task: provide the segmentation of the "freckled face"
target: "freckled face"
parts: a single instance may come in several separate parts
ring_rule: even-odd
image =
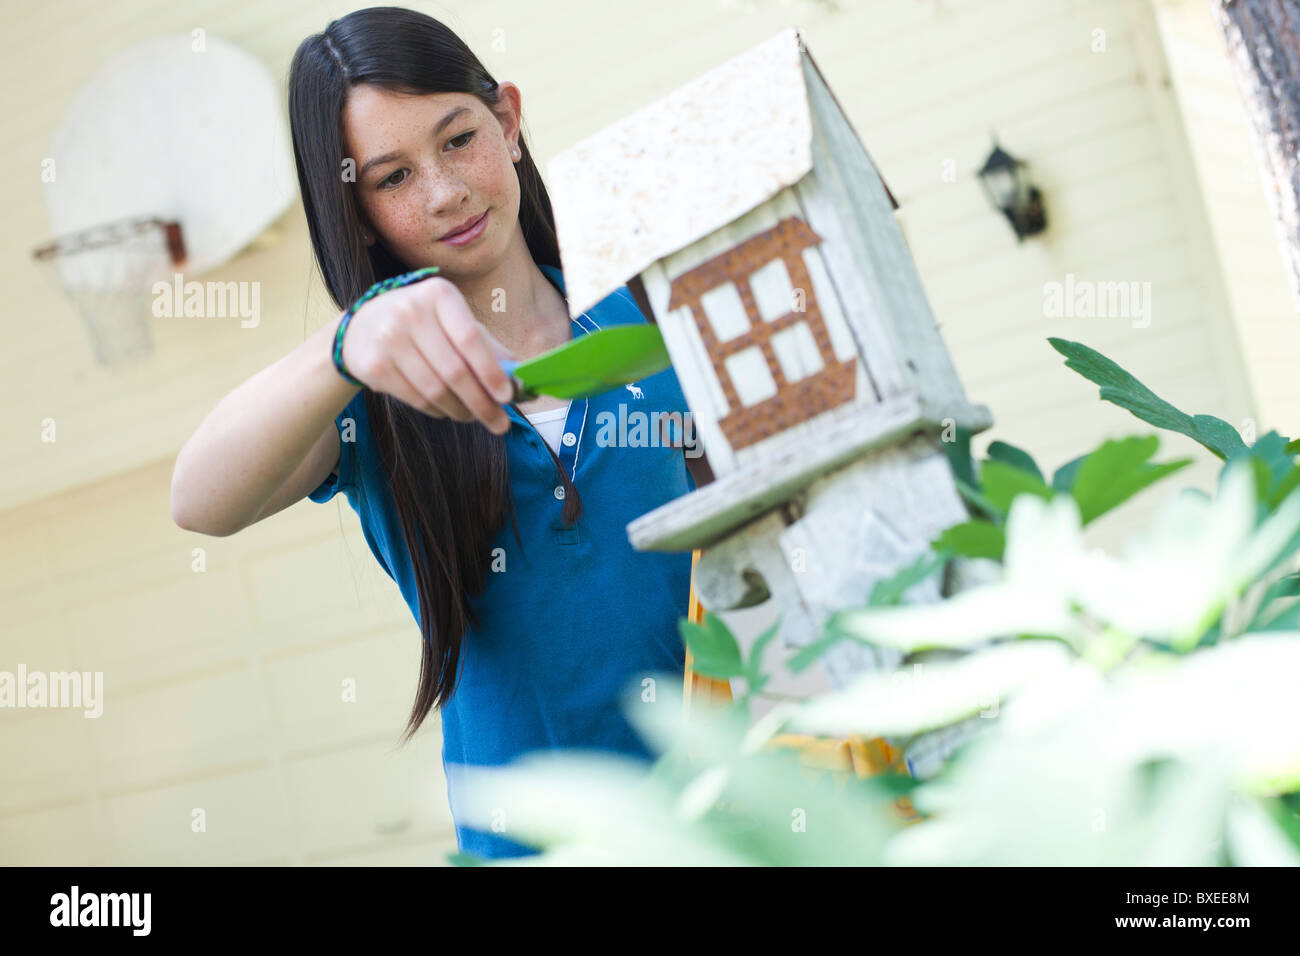
[[[519,186],[511,155],[518,136],[517,99],[503,95],[502,107],[511,106],[508,117],[498,118],[475,96],[450,92],[409,97],[363,83],[350,91],[343,110],[344,142],[357,167],[355,188],[365,216],[389,249],[412,267],[439,266],[448,278],[477,276],[489,272],[503,260],[514,232],[518,230]],[[443,239],[467,222],[479,219],[486,212],[486,217],[456,243]]]

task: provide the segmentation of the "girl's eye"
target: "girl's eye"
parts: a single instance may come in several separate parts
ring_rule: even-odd
[[[453,149],[459,150],[467,147],[477,131],[471,130],[450,139],[447,143],[452,144]],[[401,181],[393,182],[393,177],[400,173],[404,173],[407,171],[403,169],[395,172],[380,182],[377,188],[384,189],[392,189],[404,182],[406,177],[404,175]],[[459,141],[463,141],[460,145],[456,145]]]

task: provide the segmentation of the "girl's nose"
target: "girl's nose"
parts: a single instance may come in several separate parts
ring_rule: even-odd
[[[428,175],[428,211],[431,217],[444,221],[454,216],[455,211],[465,206],[470,193],[464,182],[457,177],[435,170]]]

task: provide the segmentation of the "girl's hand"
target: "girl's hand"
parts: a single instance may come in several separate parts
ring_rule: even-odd
[[[350,373],[373,391],[385,393],[432,416],[464,422],[479,421],[495,434],[505,434],[511,423],[502,406],[514,398],[512,381],[499,364],[500,359],[517,359],[473,315],[460,290],[449,280],[438,275],[373,297],[353,315],[343,340],[343,363]]]

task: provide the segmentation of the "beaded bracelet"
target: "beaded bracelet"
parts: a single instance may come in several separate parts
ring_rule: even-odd
[[[332,351],[332,358],[334,366],[341,376],[351,384],[361,387],[365,387],[364,383],[358,380],[347,371],[342,360],[342,343],[347,328],[353,316],[362,305],[379,294],[420,281],[438,273],[440,267],[426,267],[400,275],[388,278],[375,283],[352,304],[342,317],[337,328]]]

